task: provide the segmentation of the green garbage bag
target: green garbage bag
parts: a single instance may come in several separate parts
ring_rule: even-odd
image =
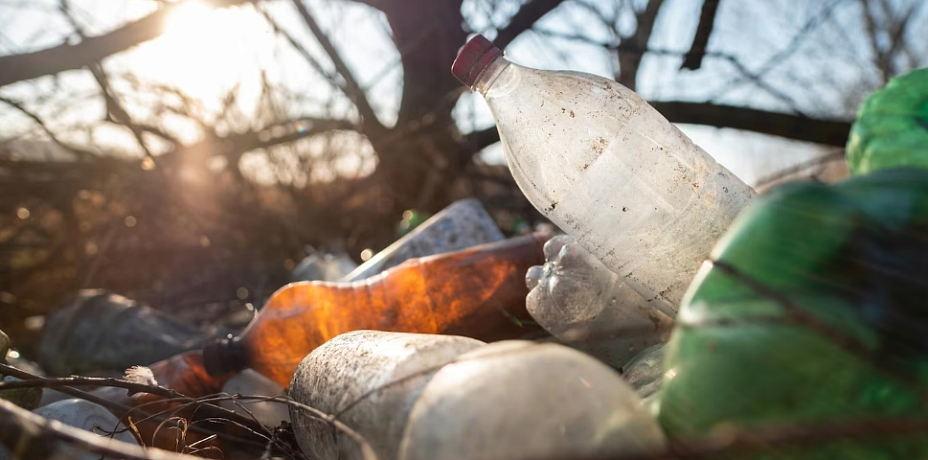
[[[670,437],[680,439],[704,436],[733,428],[750,432],[752,427],[866,419],[928,413],[928,328],[928,169],[901,168],[884,170],[831,185],[815,183],[787,184],[760,198],[739,217],[711,254],[712,261],[703,266],[684,299],[668,349],[661,395],[660,421]],[[866,460],[928,458],[928,439],[846,439],[809,447],[771,446],[762,454],[743,458]]]
[[[907,166],[928,167],[928,68],[914,71],[891,80],[885,87],[872,94],[860,108],[857,120],[853,126],[847,146],[847,163],[851,173],[857,175],[888,168]]]

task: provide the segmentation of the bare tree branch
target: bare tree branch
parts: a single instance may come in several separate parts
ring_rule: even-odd
[[[702,7],[699,21],[690,50],[685,56],[680,69],[698,70],[701,67],[702,61],[707,49],[708,42],[712,32],[720,0],[705,0]]]
[[[819,26],[827,21],[837,7],[849,0],[832,0],[831,2],[823,5],[819,12],[807,21],[803,25],[786,46],[766,60],[756,71],[751,73],[758,78],[762,78],[775,68],[788,60],[787,58],[799,50],[803,44],[807,42],[807,36]],[[730,92],[737,88],[745,82],[746,78],[735,78],[721,86],[720,91],[709,100],[717,101]]]
[[[772,135],[797,140],[842,147],[846,145],[852,122],[847,121],[814,119],[796,115],[765,111],[751,108],[707,103],[648,101],[653,106],[672,122],[677,123],[694,124],[737,129]]]
[[[549,12],[561,4],[565,0],[529,0],[529,2],[523,5],[517,13],[512,18],[507,26],[499,31],[494,41],[494,43],[502,50],[519,35],[525,31],[530,29],[536,22]]]
[[[301,0],[291,0],[301,17],[320,44],[329,56],[336,70],[345,81],[345,93],[356,106],[362,119],[362,125],[367,130],[379,133],[385,129],[378,119],[363,90],[331,41],[318,24]]]
[[[36,52],[4,56],[0,56],[0,87],[16,82],[59,73],[64,71],[79,69],[91,63],[98,62],[109,56],[126,50],[146,41],[156,38],[162,33],[165,20],[185,2],[181,1],[172,3],[162,3],[161,7],[148,15],[100,36],[89,37],[74,45],[68,43]],[[253,0],[213,0],[207,4],[216,7],[225,7],[245,3]]]
[[[101,64],[97,63],[92,63],[88,66],[100,88],[106,104],[107,110],[107,118],[112,121],[127,128],[132,132],[135,139],[145,156],[153,162],[155,161],[152,153],[146,144],[143,137],[143,130],[136,125],[129,114],[122,106],[111,87],[107,76]]]
[[[657,16],[665,0],[649,0],[644,10],[635,14],[637,21],[637,28],[633,36],[622,39],[621,45],[618,50],[619,73],[616,78],[618,82],[631,89],[636,90],[637,76],[643,56],[643,53],[636,50],[646,50],[651,37]],[[631,49],[633,52],[625,52],[626,48]]]
[[[772,135],[791,139],[841,147],[845,146],[850,130],[851,122],[845,121],[812,119],[801,116],[760,110],[749,108],[698,102],[648,101],[671,122],[730,128]],[[474,153],[500,140],[495,126],[491,128],[473,132],[466,137],[468,143],[475,148]]]

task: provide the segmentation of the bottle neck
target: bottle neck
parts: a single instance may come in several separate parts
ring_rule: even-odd
[[[502,54],[498,54],[495,58],[486,65],[477,78],[472,89],[481,93],[482,95],[486,96],[487,92],[492,86],[503,71],[511,65],[511,62],[506,59]]]
[[[209,374],[214,376],[242,370],[248,367],[247,355],[244,343],[239,336],[234,338],[217,340],[206,345],[203,350],[203,355],[204,367]]]

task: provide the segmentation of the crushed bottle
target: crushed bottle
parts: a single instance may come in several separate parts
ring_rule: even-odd
[[[754,198],[754,191],[723,167],[635,93],[613,80],[576,72],[554,72],[531,69],[510,63],[494,45],[478,34],[462,48],[451,70],[467,86],[483,95],[495,118],[505,156],[515,181],[533,206],[572,236],[642,296],[676,310],[687,286],[714,244],[742,208]]]
[[[418,226],[413,230],[377,254],[343,278],[342,281],[357,281],[376,275],[409,259],[461,250],[474,246],[501,241],[504,237],[495,223],[477,199],[470,198],[456,201]]]
[[[642,405],[634,390],[613,370],[581,352],[556,344],[538,344],[526,341],[505,341],[488,345],[464,354],[438,371],[425,388],[412,409],[400,449],[400,460],[444,460],[448,459],[521,460],[544,458],[586,458],[636,454],[654,451],[664,446],[664,436],[655,419]]]
[[[67,306],[58,310],[48,318],[40,347],[39,362],[50,375],[63,376],[101,370],[121,370],[133,365],[146,365],[201,346],[207,337],[194,327],[178,322],[163,313],[124,297],[100,290],[84,290],[79,292],[74,300]]]
[[[250,367],[283,386],[288,385],[297,366],[308,353],[337,335],[355,330],[371,330],[462,335],[488,341],[522,337],[538,330],[523,323],[529,318],[525,308],[526,289],[523,277],[528,268],[543,262],[542,247],[547,237],[536,234],[424,258],[410,260],[375,277],[352,283],[295,283],[279,289],[240,337],[215,342],[204,348],[204,364],[212,374],[221,374]]]
[[[356,331],[337,336],[312,352],[299,365],[290,386],[290,394],[297,401],[338,417],[343,422],[363,436],[381,460],[395,460],[409,413],[424,387],[440,368],[462,354],[485,345],[481,341],[460,336],[396,333],[373,331]],[[356,441],[317,417],[292,406],[291,414],[297,439],[303,451],[311,458],[322,460],[350,459],[362,460],[362,450]]]
[[[652,345],[666,341],[672,329],[674,312],[657,302],[649,302],[628,286],[619,275],[611,271],[570,236],[562,235],[553,238],[546,243],[544,249],[546,261],[544,265],[532,267],[527,273],[526,282],[531,290],[526,300],[527,310],[538,323],[561,342],[586,352],[617,369],[642,350]]]

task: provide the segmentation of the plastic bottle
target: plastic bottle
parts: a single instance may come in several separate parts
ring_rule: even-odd
[[[635,390],[641,398],[646,398],[656,394],[660,389],[662,381],[663,372],[663,365],[666,355],[667,348],[665,343],[660,343],[644,350],[623,366],[623,377]]]
[[[138,446],[136,439],[127,431],[120,431],[126,428],[121,424],[117,418],[103,407],[99,405],[85,400],[74,398],[60,401],[38,408],[33,412],[48,419],[56,420],[64,424],[92,432],[102,436],[110,437],[109,432],[116,432],[111,438]],[[101,459],[99,455],[82,452],[73,452],[71,458],[82,460],[96,460]]]
[[[453,459],[512,460],[551,458],[603,458],[641,453],[662,448],[665,441],[660,427],[629,386],[616,372],[581,352],[556,344],[541,344],[525,341],[505,341],[488,345],[462,355],[439,371],[426,386],[410,414],[400,449],[400,460],[449,460]]]
[[[0,401],[0,460],[53,459],[96,460],[115,458],[92,453],[85,447],[93,446],[119,450],[134,458],[151,458],[180,460],[194,457],[183,457],[155,451],[143,452],[129,432],[117,433],[112,439],[101,430],[110,430],[116,427],[122,428],[114,416],[98,405],[81,400],[72,400],[57,402],[56,407],[46,406],[31,413],[6,401]],[[69,439],[50,434],[48,430],[54,430],[58,434],[64,434]]]
[[[43,333],[39,357],[42,367],[52,375],[63,376],[101,370],[121,370],[134,365],[147,365],[183,352],[201,347],[208,337],[195,328],[179,322],[159,311],[119,295],[101,290],[81,290],[70,304],[49,316]]]
[[[462,354],[485,345],[482,341],[464,337],[443,335],[395,333],[375,331],[356,331],[337,336],[312,352],[302,361],[294,375],[290,388],[290,395],[297,401],[330,414],[337,414],[338,419],[362,435],[381,460],[395,460],[409,413],[426,384],[440,368]],[[350,459],[361,460],[362,452],[357,442],[323,421],[299,409],[291,407],[291,414],[295,435],[303,451],[311,458],[322,460]]]
[[[342,333],[364,329],[403,332],[457,334],[488,341],[520,337],[534,330],[525,327],[521,321],[526,319],[524,274],[530,266],[543,262],[542,247],[547,237],[543,235],[530,235],[459,251],[408,261],[377,276],[353,283],[306,282],[288,285],[274,294],[265,307],[240,337],[211,344],[204,349],[205,364],[212,374],[220,374],[250,367],[283,386],[287,386],[299,362],[310,352],[328,340]]]
[[[668,339],[673,326],[673,310],[661,310],[658,302],[649,302],[625,284],[620,276],[611,271],[570,236],[562,235],[550,239],[544,246],[546,264],[533,267],[527,272],[526,283],[531,290],[526,299],[527,310],[542,327],[563,343],[586,352],[617,369],[643,349]]]
[[[376,275],[409,259],[465,249],[477,245],[501,241],[504,237],[492,219],[477,199],[470,198],[456,201],[412,230],[344,277],[341,281],[356,281]]]
[[[268,401],[256,401],[242,400],[240,401],[221,401],[219,405],[248,417],[254,416],[260,423],[267,427],[272,428],[278,427],[283,422],[291,422],[287,405],[280,402]],[[266,377],[250,369],[245,369],[229,379],[222,388],[222,392],[233,395],[277,397],[286,395],[283,388]]]
[[[323,251],[316,250],[311,247],[307,247],[309,253],[293,270],[291,274],[291,282],[312,281],[338,281],[358,267],[357,264],[343,252],[332,253]]]
[[[632,91],[611,80],[583,73],[539,71],[512,64],[486,39],[477,35],[462,48],[451,70],[465,84],[484,96],[497,122],[502,145],[514,179],[530,202],[541,212],[578,241],[646,299],[659,301],[675,309],[699,265],[735,216],[754,197],[754,191],[729,172]]]

